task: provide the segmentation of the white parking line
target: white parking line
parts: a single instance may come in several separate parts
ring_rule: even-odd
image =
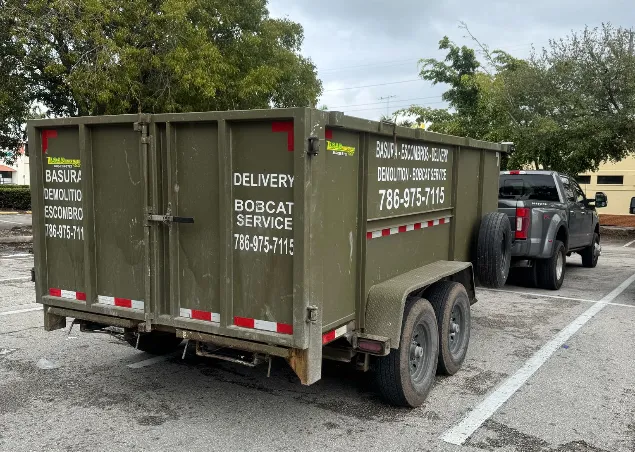
[[[514,291],[499,289],[479,288],[478,290],[497,292],[528,296],[542,298],[546,298],[559,299],[571,301],[576,301],[592,303],[597,303],[602,301],[581,298],[569,297],[553,295],[546,294],[525,292],[519,291]],[[609,302],[608,305],[635,308],[635,305],[630,305],[619,303],[615,303]]]
[[[556,335],[553,339],[544,345],[514,374],[506,380],[493,392],[472,410],[464,419],[444,433],[441,437],[443,441],[460,446],[519,389],[523,386],[526,382],[566,341],[599,312],[618,296],[635,281],[635,273],[615,289],[593,305]]]
[[[631,246],[634,242],[635,244],[635,240],[631,241],[627,243],[624,245],[622,246],[625,247],[630,247],[630,244]]]
[[[44,308],[41,306],[37,307],[10,311],[0,312],[0,316],[4,316],[29,312],[42,310]]]
[[[588,302],[595,303],[598,301],[596,300],[569,297],[554,295],[516,291],[506,290],[500,289],[478,288],[478,290],[497,292],[514,294],[521,295],[531,296],[545,298],[550,298],[566,300]]]

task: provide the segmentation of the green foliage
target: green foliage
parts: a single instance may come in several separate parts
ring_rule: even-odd
[[[0,186],[0,209],[5,210],[12,210],[25,211],[31,209],[31,197],[30,188],[23,186]]]
[[[147,1],[111,0],[0,0],[0,18],[2,76],[9,80],[11,93],[22,93],[26,99],[17,97],[18,106],[6,106],[18,116],[15,126],[19,128],[25,116],[24,109],[34,102],[42,103],[51,115],[61,116],[200,111],[301,106],[314,106],[322,90],[314,64],[299,54],[304,32],[301,26],[287,19],[270,18],[265,0],[243,0],[228,2],[221,0],[159,0]],[[15,54],[10,65],[5,59]],[[0,116],[2,112],[2,94],[0,94]],[[8,141],[6,148],[16,144]]]
[[[415,118],[416,123],[430,123],[429,130],[493,141],[514,141],[516,150],[509,160],[509,166],[543,168],[576,174],[595,169],[604,161],[620,159],[635,150],[635,61],[631,31],[605,25],[600,29],[586,29],[581,33],[573,33],[565,39],[551,42],[542,52],[536,52],[527,60],[518,59],[502,51],[492,51],[474,39],[481,51],[486,64],[476,61],[475,52],[465,47],[460,48],[445,38],[440,41],[440,48],[449,51],[445,61],[423,60],[421,77],[432,82],[449,84],[443,99],[449,102],[450,110],[413,106],[398,113]]]

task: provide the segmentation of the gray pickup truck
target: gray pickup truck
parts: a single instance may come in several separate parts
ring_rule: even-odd
[[[574,252],[581,254],[583,266],[591,268],[596,267],[601,251],[599,221],[595,208],[607,206],[607,199],[604,193],[597,193],[594,200],[587,199],[583,191],[575,180],[565,175],[551,171],[501,171],[499,181],[499,212],[505,213],[509,218],[512,234],[511,267],[531,267],[534,282],[538,287],[555,290],[560,288],[565,277],[566,258]]]

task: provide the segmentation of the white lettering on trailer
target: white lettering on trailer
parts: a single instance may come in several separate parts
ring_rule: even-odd
[[[70,165],[58,163],[56,159],[49,158],[49,163],[54,169],[45,169],[44,176],[46,185],[43,190],[45,203],[44,208],[44,216],[47,221],[45,225],[45,237],[53,239],[76,240],[84,240],[83,221],[83,197],[81,189],[81,169],[69,167]],[[55,184],[67,184],[72,186],[57,186]],[[74,160],[79,167],[79,160]],[[61,157],[60,160],[69,160]]]
[[[234,186],[257,187],[286,188],[293,188],[294,177],[293,175],[283,174],[242,173],[236,172],[234,175]]]
[[[233,202],[235,227],[244,228],[234,233],[235,243],[234,249],[238,251],[271,254],[293,255],[293,238],[283,236],[288,234],[281,231],[293,231],[294,202],[269,199],[245,199],[237,196]],[[294,176],[289,174],[269,173],[256,173],[234,172],[233,183],[235,187],[260,187],[277,188],[292,190],[294,182]],[[260,190],[258,194],[266,198],[270,191]],[[280,231],[276,236],[267,231]]]

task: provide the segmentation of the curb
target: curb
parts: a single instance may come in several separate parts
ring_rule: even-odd
[[[0,237],[0,244],[13,244],[28,243],[32,243],[33,239],[33,236],[10,236],[6,237]]]
[[[0,211],[0,215],[15,215],[28,214],[32,214],[32,211],[28,210],[30,211]]]
[[[613,237],[635,237],[635,228],[629,227],[620,227],[600,226],[600,234],[603,235]]]

